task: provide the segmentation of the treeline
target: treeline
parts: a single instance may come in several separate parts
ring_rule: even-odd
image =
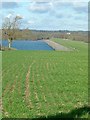
[[[39,30],[32,30],[26,29],[24,30],[16,30],[14,35],[14,39],[19,40],[39,40],[44,39],[59,38],[67,39],[76,40],[88,42],[88,32],[86,31],[71,31],[65,30],[53,31]],[[2,31],[2,39],[7,39],[8,37],[9,36],[5,35],[5,31],[3,29]]]

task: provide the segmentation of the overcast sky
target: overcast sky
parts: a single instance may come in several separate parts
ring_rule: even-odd
[[[23,20],[26,25],[31,29],[46,30],[80,30],[88,30],[88,4],[89,0],[12,0],[14,1],[7,0],[3,0],[2,5],[2,11],[0,11],[0,16],[3,18],[13,13],[18,14],[22,16],[23,16]]]

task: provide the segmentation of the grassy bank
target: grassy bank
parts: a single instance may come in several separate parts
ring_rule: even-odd
[[[83,52],[87,54],[88,52],[88,43],[86,43],[82,41],[83,42],[79,41],[75,41],[66,39],[61,39],[55,38],[57,39],[51,39],[51,40],[60,44],[66,47],[71,48],[75,48],[75,50],[79,51],[81,53],[82,52],[83,54]]]
[[[30,118],[49,117],[47,118],[54,117],[54,118],[61,117],[75,117],[73,118],[80,117],[88,117],[88,111],[89,111],[87,107],[83,107],[88,104],[88,51],[87,44],[81,42],[63,41],[59,39],[55,39],[53,40],[63,45],[76,48],[77,50],[69,52],[51,51],[6,51],[2,52],[3,61],[2,62],[3,68],[2,72],[3,76],[3,80],[2,78],[3,84],[2,83],[3,89],[2,88],[3,94],[3,117],[18,118]]]
[[[0,46],[0,51],[5,51],[14,50],[18,50],[16,49],[11,47],[11,48],[3,46],[1,48]]]

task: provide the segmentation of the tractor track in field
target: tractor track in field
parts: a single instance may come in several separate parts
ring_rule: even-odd
[[[31,110],[33,107],[31,100],[32,99],[29,99],[31,94],[30,93],[30,84],[29,86],[30,78],[30,70],[32,66],[34,63],[34,62],[29,66],[28,71],[26,75],[25,88],[25,100],[27,105]]]
[[[10,82],[12,81],[7,81],[6,87],[5,88],[2,92],[2,98],[6,93],[7,92],[8,92],[10,88],[11,84]],[[9,71],[5,72],[5,74],[2,73],[2,79],[4,79],[4,74],[6,76],[10,71],[10,69],[6,69]],[[14,69],[18,67],[15,66],[17,65],[15,64],[12,71],[12,73]],[[11,73],[13,76],[15,75]],[[13,78],[13,77],[12,76],[12,78]],[[16,79],[16,78],[15,77],[15,79]]]
[[[0,110],[2,113],[2,98],[0,98]]]
[[[18,93],[20,97],[22,97],[22,93],[21,90],[22,86],[22,82],[23,70],[25,69],[24,66],[25,65],[22,65],[22,69],[20,69],[21,74],[22,73],[18,78]]]

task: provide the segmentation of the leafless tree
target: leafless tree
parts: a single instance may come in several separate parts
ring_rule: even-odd
[[[4,35],[7,36],[8,42],[8,47],[11,48],[12,41],[15,39],[16,39],[16,31],[20,29],[21,21],[23,17],[19,15],[16,15],[10,14],[6,17],[5,18],[3,21],[2,26],[2,30],[4,31]]]

